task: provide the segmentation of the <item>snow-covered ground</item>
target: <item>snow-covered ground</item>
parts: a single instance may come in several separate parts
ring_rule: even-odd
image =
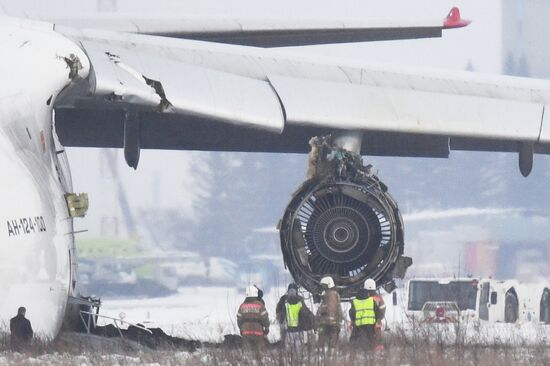
[[[205,346],[192,353],[171,349],[152,350],[134,343],[127,347],[126,340],[102,339],[97,346],[87,338],[85,347],[81,345],[76,335],[64,335],[73,343],[65,344],[62,338],[52,345],[46,345],[22,354],[11,352],[4,346],[0,352],[0,364],[31,365],[182,365],[311,365],[356,365],[373,364],[402,365],[406,364],[485,365],[547,365],[550,359],[550,327],[533,323],[519,324],[493,324],[472,322],[460,325],[446,324],[423,325],[404,321],[402,308],[392,306],[390,296],[385,296],[388,307],[386,329],[386,352],[375,354],[346,342],[341,343],[336,353],[328,353],[322,348],[312,351],[307,346],[295,354],[284,349],[275,348],[267,350],[259,356],[245,351]],[[222,342],[224,334],[237,334],[236,317],[237,308],[245,296],[242,290],[223,287],[191,287],[180,289],[176,295],[161,298],[117,300],[103,299],[101,314],[116,317],[123,311],[128,321],[161,328],[171,335],[207,341]],[[286,288],[275,288],[265,294],[267,308],[274,324],[276,303]],[[279,328],[273,324],[269,337],[272,342],[279,338]],[[342,341],[349,337],[348,327],[341,334]],[[307,306],[313,306],[311,299],[306,299]],[[346,313],[350,305],[342,304]]]
[[[132,356],[120,354],[98,354],[94,355],[85,353],[81,355],[76,355],[64,353],[55,353],[47,353],[34,356],[30,356],[26,354],[16,353],[8,353],[0,354],[0,365],[33,365],[48,366],[71,365],[80,366],[95,365],[99,365],[158,366],[165,364],[185,364],[190,358],[190,354],[186,352],[181,352],[173,353],[160,361],[144,360],[139,356]]]
[[[108,316],[117,317],[122,313],[126,315],[125,320],[146,325],[148,327],[160,327],[169,335],[204,341],[213,341],[218,342],[223,341],[223,334],[239,334],[236,322],[236,314],[239,306],[244,299],[244,293],[242,289],[223,287],[186,287],[180,289],[176,295],[160,298],[112,300],[104,298],[100,313]],[[285,292],[286,288],[275,288],[265,294],[264,298],[272,323],[275,317],[275,306],[280,296]],[[270,340],[275,341],[279,335],[278,327],[273,324],[270,335]]]
[[[119,300],[103,299],[101,314],[116,317],[122,312],[126,315],[125,320],[144,324],[149,327],[160,327],[168,334],[184,338],[218,342],[223,341],[223,334],[238,334],[236,315],[238,307],[245,297],[241,289],[223,287],[188,287],[179,289],[176,295],[162,298]],[[455,324],[424,325],[409,322],[404,315],[403,304],[393,308],[390,296],[385,296],[387,305],[386,320],[386,332],[402,334],[408,337],[432,337],[446,343],[454,343],[458,336],[460,341],[470,344],[492,345],[496,344],[521,345],[550,344],[550,326],[532,323],[518,324],[508,324],[480,322],[473,321],[461,324],[459,328]],[[272,323],[269,339],[273,342],[279,339],[279,330],[275,320],[275,306],[280,296],[285,292],[286,288],[275,288],[265,294],[264,298]],[[311,299],[306,298],[307,305],[315,311],[316,306]],[[344,340],[350,335],[347,326],[341,335]],[[346,315],[350,305],[344,302],[343,308]]]

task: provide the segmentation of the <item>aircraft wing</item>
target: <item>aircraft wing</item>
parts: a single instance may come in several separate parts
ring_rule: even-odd
[[[461,19],[459,8],[454,7],[446,17],[427,19],[406,19],[402,20],[378,19],[333,20],[305,19],[291,19],[281,20],[269,19],[195,18],[190,17],[180,18],[154,18],[111,16],[91,16],[82,18],[49,19],[57,24],[61,24],[78,28],[88,28],[165,36],[230,44],[264,47],[273,47],[296,46],[339,43],[410,39],[440,37],[444,29],[464,27],[471,22]]]
[[[447,157],[450,150],[512,151],[549,153],[550,143],[550,114],[544,111],[550,103],[550,83],[542,80],[458,72],[422,71],[380,66],[356,65],[298,58],[280,51],[149,36],[84,31],[72,34],[88,55],[92,68],[91,76],[67,91],[56,103],[56,128],[61,141],[65,146],[121,147],[135,151],[143,148],[230,151],[290,152],[301,153],[309,151],[308,141],[310,137],[338,130],[364,131],[363,153],[370,155]]]

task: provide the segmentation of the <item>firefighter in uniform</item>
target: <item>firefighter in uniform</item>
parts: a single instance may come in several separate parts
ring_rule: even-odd
[[[242,338],[243,336],[244,345],[256,350],[260,350],[264,348],[265,344],[265,338],[269,331],[269,318],[268,313],[264,305],[258,298],[258,289],[254,286],[248,286],[246,290],[246,297],[244,301],[240,306],[237,315],[237,322]]]
[[[316,321],[318,326],[319,342],[320,346],[328,345],[329,347],[333,347],[337,344],[340,331],[341,323],[343,319],[340,297],[335,288],[334,280],[329,276],[327,276],[322,278],[320,282],[324,290],[321,295],[321,302],[316,315]]]
[[[385,305],[381,296],[377,293],[375,280],[371,279],[367,279],[364,284],[364,288],[359,291],[352,303],[349,313],[353,328],[350,340],[351,342],[365,343],[378,351],[383,349],[382,338],[382,320],[385,315]]]

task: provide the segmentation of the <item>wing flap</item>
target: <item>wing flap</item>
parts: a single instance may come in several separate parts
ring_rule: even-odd
[[[487,97],[386,87],[293,78],[270,74],[269,79],[279,96],[285,109],[287,125],[326,127],[350,130],[381,131],[401,133],[454,136],[495,139],[538,141],[544,109],[542,104],[530,102]]]
[[[138,52],[132,49],[119,47],[103,42],[81,41],[93,67],[93,77],[90,81],[94,98],[120,104],[123,108],[146,109],[155,109],[160,113],[172,113],[193,116],[280,133],[284,126],[284,117],[278,97],[268,82],[195,66],[182,62]]]
[[[540,131],[539,142],[547,143],[550,142],[550,107],[546,104],[545,107],[543,111],[543,116],[542,123]]]

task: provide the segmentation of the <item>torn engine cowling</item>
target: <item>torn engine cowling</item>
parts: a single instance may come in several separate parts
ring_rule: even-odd
[[[403,222],[396,203],[388,192],[386,186],[371,171],[371,166],[363,166],[360,155],[331,145],[330,138],[314,138],[312,142],[308,179],[296,192],[287,208],[279,225],[282,251],[285,263],[296,282],[312,293],[321,293],[320,279],[327,275],[332,275],[343,299],[352,298],[367,278],[373,278],[379,286],[383,286],[390,291],[395,287],[393,278],[402,278],[412,262],[410,258],[403,257],[404,243]]]

